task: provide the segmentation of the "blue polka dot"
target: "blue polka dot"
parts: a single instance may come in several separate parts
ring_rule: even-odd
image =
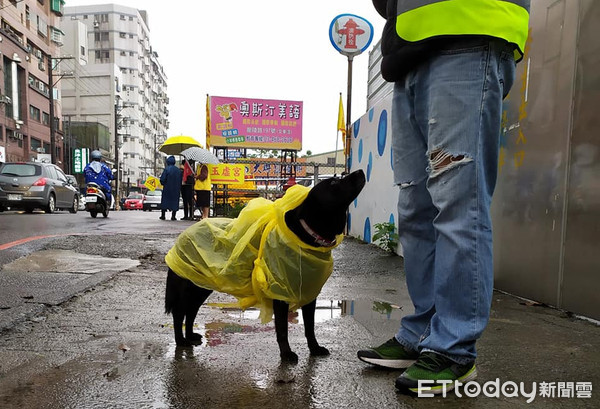
[[[372,122],[374,115],[374,108],[371,108],[369,111],[369,122]]]
[[[393,149],[390,149],[390,163],[391,169],[393,172],[394,168],[394,160]]]
[[[367,217],[365,221],[364,230],[364,236],[363,240],[367,243],[371,243],[371,232],[370,219]]]
[[[352,162],[353,154],[353,150],[351,147],[350,152],[350,154],[348,155],[347,166],[348,164],[348,169],[352,169]]]
[[[347,230],[350,231],[351,227],[351,215],[348,211],[347,220]]]
[[[377,144],[379,156],[383,155],[385,149],[387,136],[387,110],[382,110],[379,120],[378,129],[377,140]]]
[[[390,213],[389,222],[391,224],[395,225],[395,218],[393,213]]]
[[[367,167],[367,182],[370,181],[371,171],[372,171],[373,163],[372,153],[370,151]]]
[[[359,197],[355,198],[354,203],[354,204],[355,209],[358,205],[358,198]]]
[[[354,138],[357,138],[359,134],[360,128],[360,119],[354,123],[353,130],[353,134]]]
[[[363,147],[363,141],[361,138],[359,142],[358,153],[358,162],[360,163],[362,161]]]

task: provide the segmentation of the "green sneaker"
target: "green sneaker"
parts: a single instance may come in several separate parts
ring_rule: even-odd
[[[418,352],[409,350],[402,346],[394,337],[378,347],[358,351],[357,355],[360,360],[367,363],[387,368],[400,369],[407,368],[413,364],[414,364],[419,355]]]
[[[428,351],[420,354],[416,362],[398,377],[395,383],[397,389],[402,392],[406,392],[419,393],[419,385],[421,388],[421,393],[432,394],[438,394],[445,393],[454,389],[456,380],[463,383],[476,379],[477,375],[476,367],[474,361],[464,365],[461,365],[443,356],[433,352]]]

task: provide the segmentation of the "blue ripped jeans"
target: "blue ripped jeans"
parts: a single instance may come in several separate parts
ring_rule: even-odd
[[[514,80],[515,70],[512,48],[497,39],[474,46],[444,50],[408,74],[405,80],[395,84],[392,107],[393,157],[395,183],[400,187],[398,203],[398,230],[403,248],[408,290],[416,312],[403,318],[396,339],[405,346],[420,351],[434,351],[462,364],[476,359],[475,341],[480,337],[488,322],[493,288],[492,230],[490,207],[497,176],[502,103]]]

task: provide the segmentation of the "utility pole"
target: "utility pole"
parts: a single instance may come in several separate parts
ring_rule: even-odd
[[[53,59],[49,52],[46,56],[48,61],[47,65],[48,75],[49,101],[50,130],[50,141],[51,159],[51,163],[56,164],[56,126],[54,108],[54,87],[58,81],[67,74],[60,75],[55,84],[53,78]],[[64,59],[73,59],[73,57],[62,57],[56,59],[60,61]]]
[[[114,160],[116,172],[115,177],[115,199],[116,203],[119,203],[119,179],[120,175],[119,166],[119,139],[118,126],[119,104],[120,96],[118,99],[116,95],[115,99],[114,112],[114,134],[115,154],[115,158]],[[115,209],[119,207],[115,206]]]
[[[56,133],[54,117],[54,103],[53,92],[54,88],[53,79],[53,71],[52,56],[49,54],[47,54],[48,64],[48,75],[49,97],[49,105],[50,127],[50,139],[51,161],[52,164],[56,164]]]

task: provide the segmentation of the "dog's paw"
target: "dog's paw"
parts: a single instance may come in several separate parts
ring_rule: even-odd
[[[201,334],[194,333],[192,334],[186,338],[188,342],[192,345],[197,345],[202,343],[202,340],[203,338]]]
[[[281,352],[280,355],[282,361],[292,363],[297,363],[298,361],[298,355],[292,351],[288,351],[286,352]]]
[[[179,347],[191,347],[192,345],[192,343],[186,339],[181,339],[183,340],[176,340],[176,346]]]
[[[326,356],[330,355],[330,353],[328,349],[324,347],[320,346],[315,346],[317,347],[310,347],[310,355],[313,356]]]

